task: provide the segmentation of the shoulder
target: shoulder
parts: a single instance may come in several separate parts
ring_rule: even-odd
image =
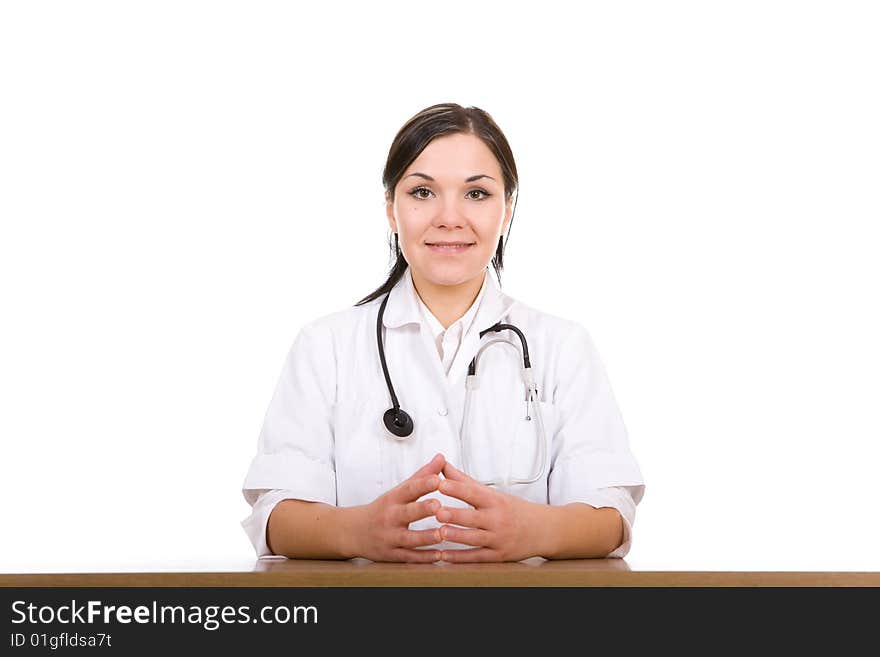
[[[545,339],[549,339],[557,343],[574,339],[582,339],[589,336],[585,325],[578,320],[545,311],[514,298],[514,303],[511,307],[510,316],[512,323],[520,322],[532,332],[537,332]]]
[[[522,330],[528,341],[530,352],[535,353],[535,361],[539,357],[543,363],[553,367],[554,372],[560,374],[580,370],[594,370],[601,366],[601,358],[591,333],[583,322],[571,316],[564,316],[546,311],[529,304],[516,300],[509,313],[510,322]]]
[[[383,299],[380,297],[362,305],[346,307],[318,317],[311,320],[303,326],[303,330],[315,333],[337,333],[349,330],[354,326],[370,320],[375,323],[378,307]]]

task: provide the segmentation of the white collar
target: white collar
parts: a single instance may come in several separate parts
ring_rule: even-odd
[[[420,300],[413,284],[409,267],[407,269],[388,294],[388,299],[383,317],[383,325],[388,328],[396,328],[412,323],[421,324]],[[483,330],[497,323],[516,301],[502,292],[497,283],[488,273],[488,267],[480,293],[479,304],[475,301],[472,307],[474,313],[472,322]]]
[[[483,281],[479,293],[469,308],[461,317],[457,319],[445,329],[442,324],[431,311],[418,294],[413,284],[413,291],[415,294],[423,316],[431,331],[432,335],[436,338],[445,331],[452,328],[458,324],[461,330],[461,335],[466,335],[472,323],[484,294],[486,286],[486,278],[488,278],[488,271],[485,271]],[[411,270],[408,268],[404,275],[411,277]]]

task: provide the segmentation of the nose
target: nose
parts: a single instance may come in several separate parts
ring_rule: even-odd
[[[450,229],[459,229],[466,225],[467,221],[463,212],[455,199],[448,199],[440,205],[437,212],[432,219],[432,226]]]

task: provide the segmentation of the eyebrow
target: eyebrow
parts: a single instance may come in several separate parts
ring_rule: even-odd
[[[488,178],[494,181],[495,179],[485,174],[479,174],[466,178],[464,182],[471,182],[477,180],[481,178]],[[415,176],[419,176],[429,181],[436,181],[432,177],[424,173],[418,172],[414,172],[405,177]]]

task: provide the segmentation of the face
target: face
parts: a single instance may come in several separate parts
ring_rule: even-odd
[[[512,200],[505,203],[503,178],[500,166],[490,149],[477,136],[466,134],[452,134],[433,139],[406,170],[394,189],[393,201],[386,193],[386,213],[392,230],[398,233],[400,247],[416,281],[425,281],[432,285],[455,286],[482,277],[511,218]],[[445,243],[459,246],[441,246]]]

